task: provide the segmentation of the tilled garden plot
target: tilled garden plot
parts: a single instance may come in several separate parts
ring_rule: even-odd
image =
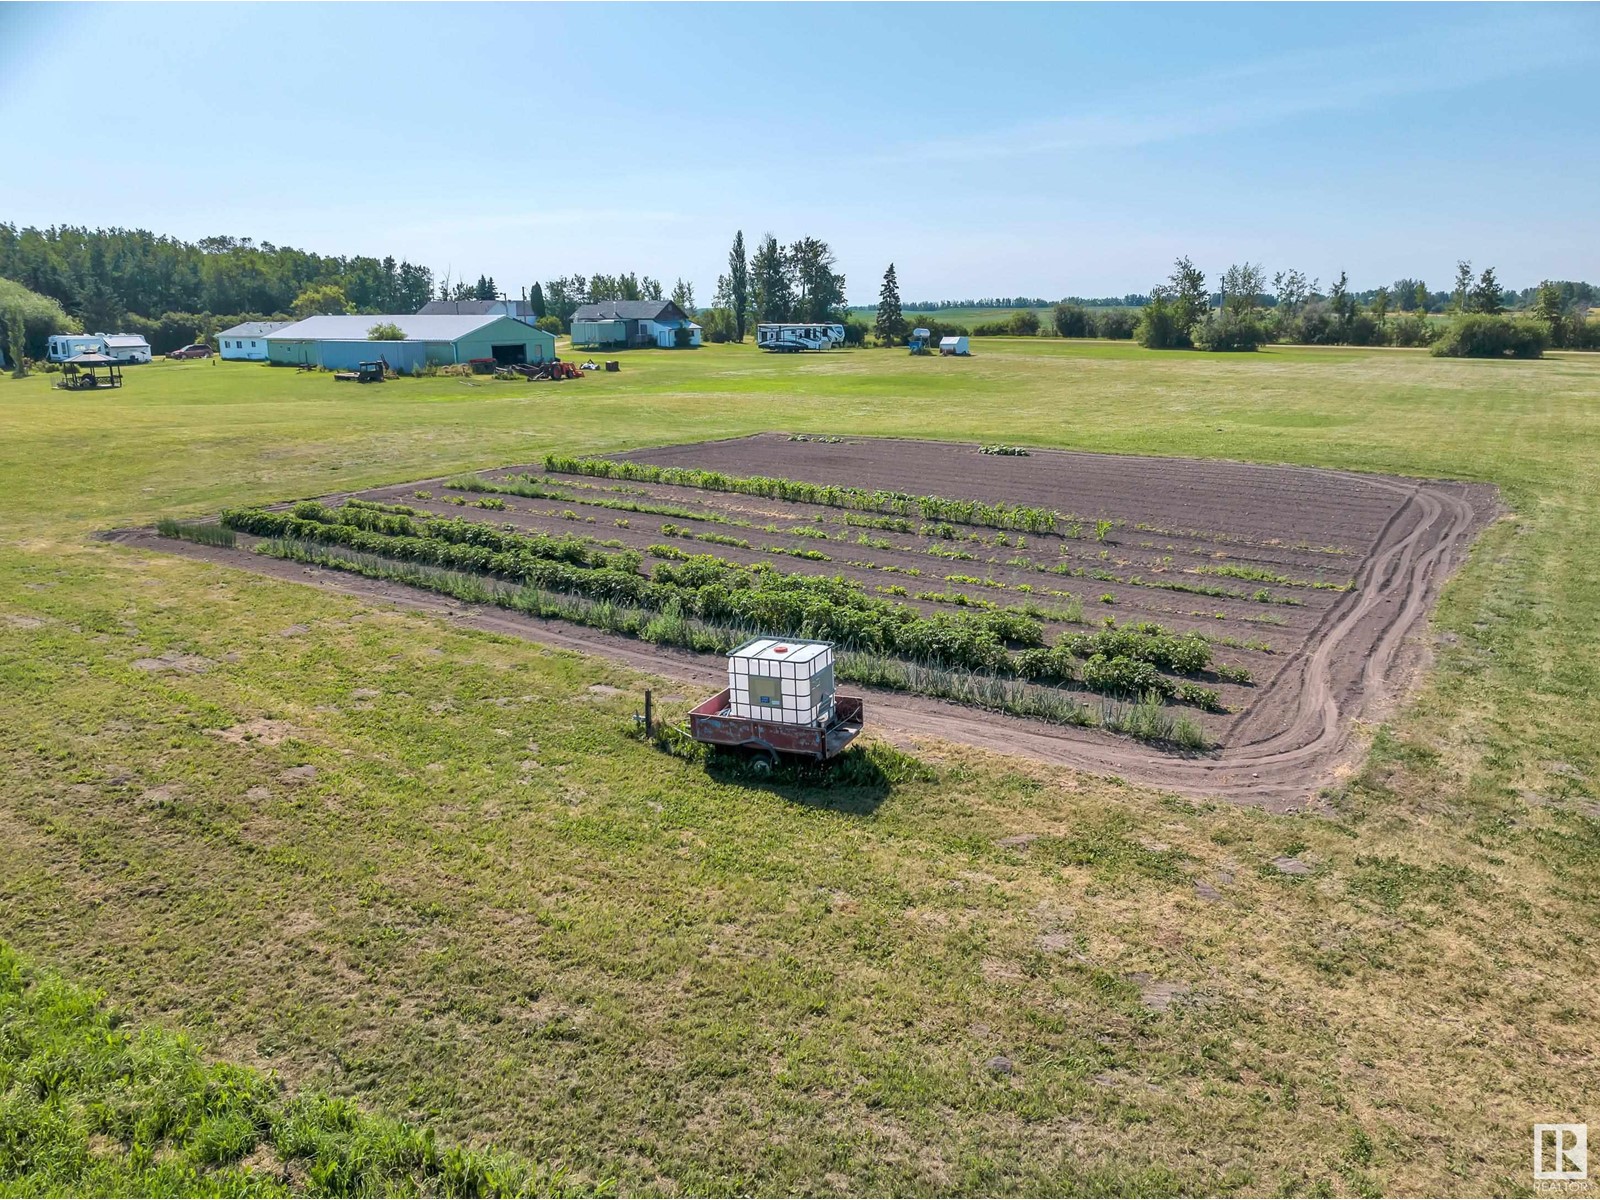
[[[1419,658],[1411,633],[1495,505],[1489,487],[1302,469],[1037,451],[1024,456],[983,455],[976,446],[895,440],[806,441],[766,436],[639,451],[608,463],[555,459],[459,479],[390,486],[358,494],[356,509],[306,509],[318,518],[285,541],[286,517],[261,518],[253,528],[278,536],[269,548],[321,567],[336,565],[404,584],[380,562],[430,552],[387,537],[424,530],[568,561],[539,568],[531,583],[644,610],[625,634],[705,651],[710,628],[728,638],[753,624],[718,607],[724,582],[738,589],[760,563],[788,576],[845,579],[844,604],[895,612],[900,642],[854,660],[856,677],[934,696],[957,695],[1010,717],[902,696],[874,697],[875,721],[1198,791],[1244,793],[1269,803],[1302,797],[1341,757],[1353,716],[1374,716],[1400,692]],[[621,647],[615,613],[548,600],[501,621],[568,615],[603,653]],[[874,638],[808,594],[771,618],[806,627],[771,631],[865,640]],[[705,629],[643,619],[673,587],[688,601]],[[453,581],[422,581],[411,566],[412,581],[482,600]],[[617,570],[616,597],[597,588],[595,570]],[[220,547],[192,547],[216,557],[264,560]],[[428,526],[435,518],[460,518],[484,529]],[[1072,725],[1108,727],[1143,737],[1143,743]],[[335,536],[326,529],[349,520],[367,529]],[[644,579],[667,582],[644,598]],[[772,488],[748,478],[797,481]],[[462,550],[437,561],[459,567]],[[472,563],[492,566],[480,546]],[[953,650],[940,639],[961,629]],[[823,492],[804,483],[858,491]],[[384,515],[375,505],[412,509]]]

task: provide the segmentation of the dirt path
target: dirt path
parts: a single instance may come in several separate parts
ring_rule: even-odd
[[[1357,575],[1357,585],[1326,612],[1316,634],[1265,687],[1294,713],[1286,724],[1279,704],[1258,704],[1239,718],[1224,749],[1207,755],[1178,756],[1120,737],[1082,729],[1050,726],[917,697],[868,689],[871,730],[898,740],[926,738],[955,742],[1174,791],[1285,811],[1305,807],[1358,756],[1352,722],[1381,720],[1425,667],[1429,654],[1418,635],[1446,577],[1464,561],[1472,540],[1494,515],[1482,490],[1364,476],[1346,476],[1392,492],[1401,500]],[[439,616],[472,628],[523,637],[552,647],[606,656],[643,673],[707,689],[723,686],[724,661],[487,606],[468,605],[400,585],[258,555],[246,549],[217,548],[160,538],[149,529],[113,532],[107,541],[207,560]],[[1275,709],[1280,717],[1267,723],[1251,716]]]

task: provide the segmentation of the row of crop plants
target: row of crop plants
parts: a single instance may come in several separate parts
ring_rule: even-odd
[[[1192,675],[1208,668],[1211,656],[1209,643],[1216,640],[1197,633],[1180,638],[1149,622],[1119,628],[1107,617],[1108,629],[1092,634],[1063,634],[1062,642],[1077,658],[1137,659]],[[913,598],[930,602],[972,607],[1036,622],[1083,623],[1082,603],[1070,592],[1045,589],[1047,594],[1070,601],[1065,609],[1042,605],[1031,600],[1022,604],[1002,606],[993,601],[964,593],[929,591],[910,593],[903,587],[874,588],[881,595]],[[699,565],[716,563],[725,571],[754,571],[768,568],[768,564],[742,565],[708,556],[689,554],[671,545],[650,545],[646,551],[653,558]],[[1201,707],[1215,707],[1216,699],[1198,688],[1153,684],[1132,689],[1114,686],[1106,690],[1158,691],[1161,695],[1191,698]],[[746,549],[756,549],[747,540],[712,534],[699,534],[668,522],[661,525],[662,534]],[[1006,590],[1008,585],[992,579],[953,574],[943,576],[947,582]],[[1214,669],[1219,678],[1229,682],[1250,683],[1248,671],[1219,665]],[[764,545],[761,551],[827,560],[826,554]],[[901,568],[851,560],[845,565],[920,575],[916,568]],[[1168,647],[1179,641],[1191,648],[1183,659],[1169,657]],[[862,588],[835,577],[828,583],[843,586],[860,596]],[[1030,595],[1034,589],[1025,584],[1009,588]],[[813,536],[828,536],[824,531],[813,530]],[[819,578],[814,576],[795,576],[798,580]],[[1248,648],[1270,649],[1258,643]],[[1137,649],[1141,642],[1149,642],[1144,650]],[[621,546],[619,542],[595,544]]]
[[[957,561],[981,561],[974,554],[933,544],[926,547],[902,546],[865,534],[843,539],[815,526],[797,525],[781,530],[775,523],[757,527],[754,522],[668,504],[569,497],[535,482],[525,483],[518,480],[486,481],[471,476],[471,489],[566,500],[579,503],[721,523],[772,533],[847,542],[873,549],[925,554]],[[1003,560],[1004,565],[1064,576],[1253,603],[1300,606],[1304,601],[1260,587],[1252,592],[1200,582],[1120,574],[1104,568],[1076,566],[1065,563],[1047,565],[1026,556],[1016,555]],[[1247,568],[1199,567],[1194,573],[1266,580],[1285,586],[1344,591],[1353,584],[1296,579],[1269,571]],[[952,540],[957,536],[954,526],[943,520],[917,528],[903,518],[891,518],[894,531]],[[721,535],[696,533],[676,526],[668,536],[685,537],[710,543],[754,549],[747,540]],[[828,553],[763,545],[762,551],[817,561],[832,561]],[[1022,548],[1021,536],[1013,543],[1000,532],[994,544]],[[1097,521],[1097,540],[1102,540],[1111,521]],[[849,564],[871,569],[886,569],[868,562]],[[608,463],[612,460],[574,460],[589,463]],[[469,487],[464,479],[447,486]],[[1033,590],[1026,585],[1013,585],[1018,590]],[[990,544],[969,534],[968,539]],[[957,581],[957,576],[946,576],[946,581]],[[986,561],[993,564],[1001,561],[992,557]]]
[[[834,508],[889,512],[901,516],[1044,533],[1054,532],[1060,514],[1049,508],[927,496],[759,476],[733,476],[721,472],[690,468],[667,467],[605,459],[549,454],[543,459],[545,472],[630,480],[749,495]]]
[[[1039,620],[1012,610],[924,616],[918,609],[873,595],[848,580],[780,572],[767,563],[747,567],[707,555],[659,564],[650,577],[640,573],[641,557],[636,550],[608,552],[581,538],[523,533],[453,518],[420,519],[395,507],[356,502],[335,508],[307,501],[284,513],[244,508],[223,513],[223,527],[271,539],[265,552],[367,572],[410,573],[419,584],[503,603],[504,595],[529,592],[580,603],[581,611],[559,613],[581,623],[613,628],[622,609],[645,615],[620,631],[638,634],[658,618],[696,622],[679,635],[657,628],[653,639],[718,650],[753,632],[824,638],[858,654],[896,659],[954,677],[964,673],[1004,678],[1020,696],[1007,710],[1050,717],[1043,694],[1026,690],[1030,681],[1080,685],[1096,691],[1136,698],[1159,697],[1208,709],[1219,707],[1216,693],[1193,679],[1171,680],[1162,669],[1195,675],[1213,666],[1211,645],[1197,634],[1178,637],[1153,626],[1065,637],[1047,648]]]

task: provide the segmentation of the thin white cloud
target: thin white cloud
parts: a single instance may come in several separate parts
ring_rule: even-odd
[[[1295,117],[1356,109],[1376,102],[1482,85],[1524,72],[1570,66],[1600,57],[1587,12],[1577,23],[1555,12],[1522,10],[1515,18],[1438,29],[1424,36],[1290,52],[1149,87],[1130,82],[1131,99],[1113,109],[1086,112],[976,135],[917,142],[863,158],[860,165],[975,162],[1018,156],[1123,149],[1280,123]]]

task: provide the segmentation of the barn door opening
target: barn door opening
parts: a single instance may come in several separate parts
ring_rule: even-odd
[[[522,364],[527,361],[525,344],[491,345],[491,353],[494,359],[499,365],[506,366]]]

